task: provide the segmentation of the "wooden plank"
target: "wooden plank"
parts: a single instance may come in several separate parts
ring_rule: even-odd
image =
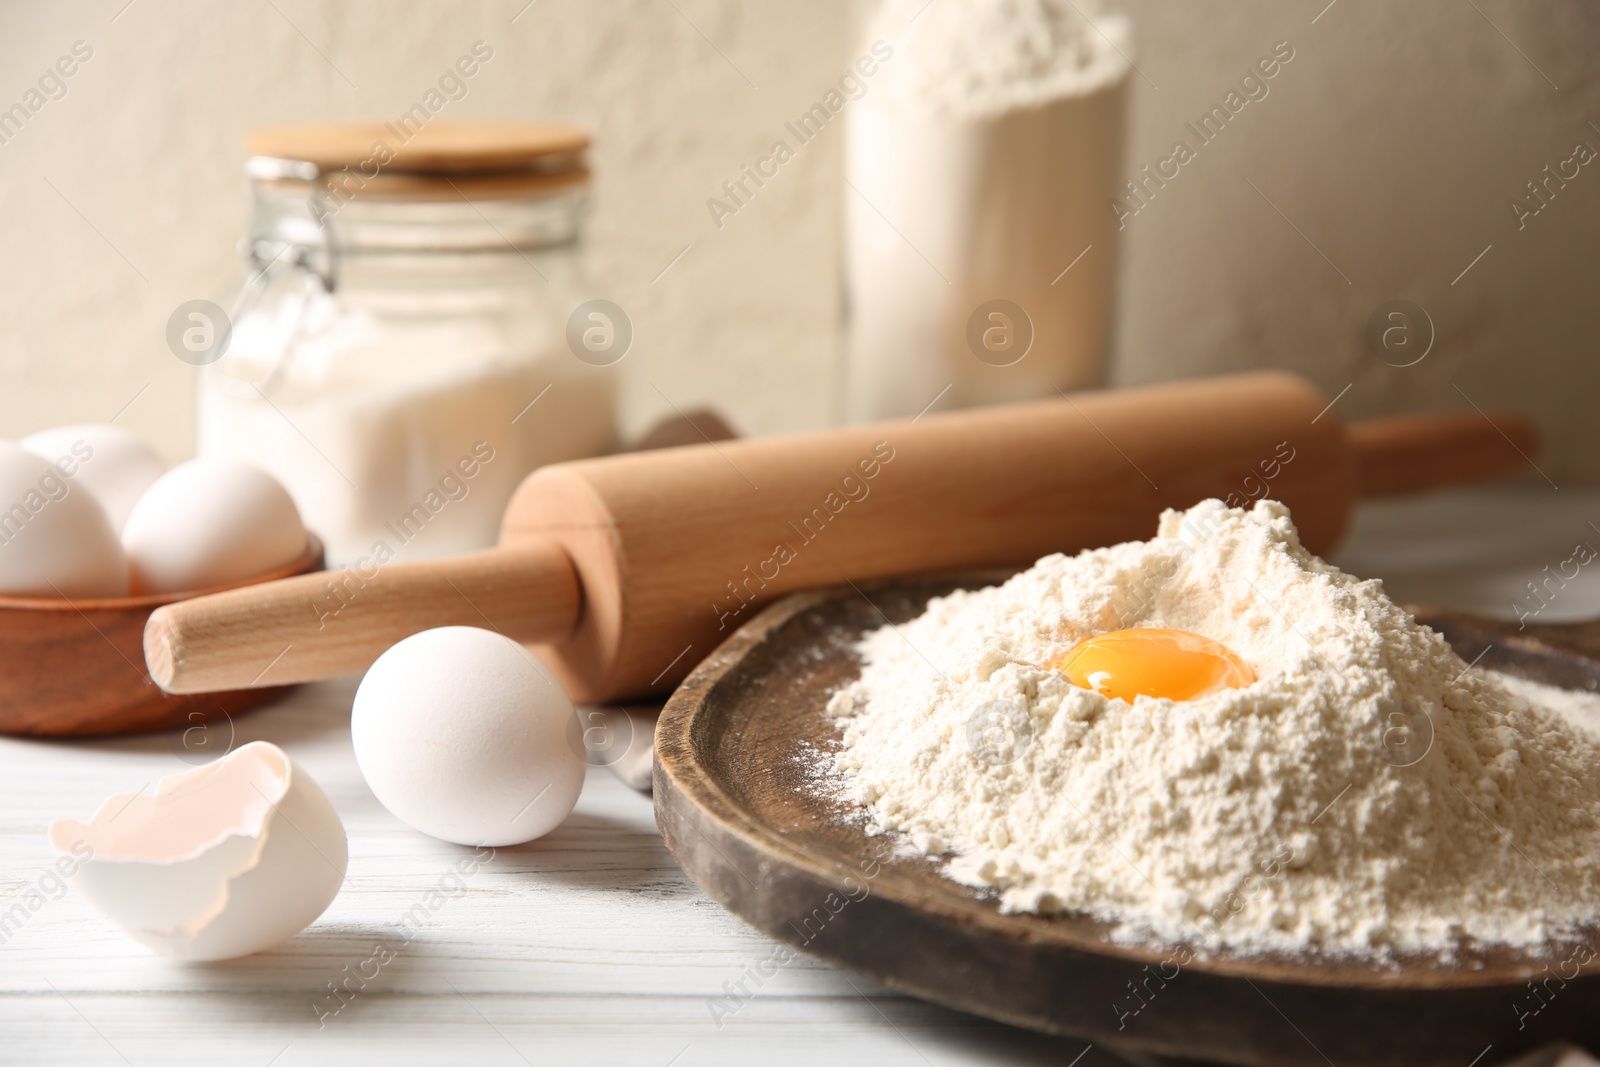
[[[676,1064],[817,1062],[980,1063],[1007,1049],[1065,1064],[1084,1047],[1029,1035],[905,998],[809,957],[787,964],[745,1002],[728,1000],[728,990],[775,946],[712,902],[683,873],[656,832],[651,799],[592,767],[576,811],[562,827],[538,842],[503,850],[457,884],[448,874],[469,850],[414,833],[387,814],[362,783],[350,745],[347,714],[355,683],[348,679],[305,686],[277,704],[233,722],[233,744],[265,738],[281,745],[324,787],[345,821],[352,853],[345,888],[320,921],[276,951],[217,965],[189,966],[152,956],[46,877],[54,861],[44,830],[59,815],[89,816],[105,797],[191,766],[178,733],[69,743],[0,738],[0,912],[36,885],[51,898],[0,946],[0,1062],[116,1063],[321,1063],[558,1062]],[[366,963],[379,939],[398,948],[392,961],[375,969]],[[409,943],[393,926],[421,903],[428,918],[411,922]],[[207,739],[220,748],[230,740],[226,721]],[[328,989],[356,973],[342,999]],[[428,894],[437,888],[443,902],[428,912]]]

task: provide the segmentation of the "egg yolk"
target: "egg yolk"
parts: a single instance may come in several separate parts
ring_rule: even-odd
[[[1076,686],[1131,703],[1139,695],[1176,700],[1189,700],[1230,688],[1240,688],[1256,682],[1254,671],[1222,643],[1192,632],[1158,628],[1137,628],[1113,631],[1089,637],[1050,661],[1049,666],[1062,672]]]

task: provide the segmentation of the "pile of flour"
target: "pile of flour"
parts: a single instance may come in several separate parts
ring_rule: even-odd
[[[930,5],[924,0],[895,0],[882,6],[866,38],[893,40],[897,53],[895,61],[886,65],[878,90],[903,107],[971,119],[1034,106],[1066,96],[1085,95],[1120,80],[1128,70],[1127,56],[1133,52],[1131,24],[1123,15],[1103,14],[1093,0],[943,0]]]
[[[862,677],[829,704],[846,729],[837,767],[878,830],[899,832],[959,882],[995,890],[1005,910],[1081,913],[1116,923],[1116,938],[1251,951],[1308,949],[1382,957],[1396,951],[1438,953],[1489,943],[1536,945],[1600,914],[1600,740],[1531,700],[1538,693],[1474,670],[1385,596],[1380,583],[1349,576],[1304,551],[1285,507],[1263,500],[1247,513],[1212,500],[1162,517],[1156,539],[1045,560],[1001,586],[937,599],[919,619],[866,636]],[[1138,625],[1186,629],[1222,641],[1254,668],[1258,683],[1185,703],[1141,697],[1132,705],[1077,688],[1043,664],[1085,635]]]

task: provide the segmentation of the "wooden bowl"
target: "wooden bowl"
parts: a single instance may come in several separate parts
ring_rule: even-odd
[[[29,736],[87,736],[155,731],[196,724],[253,708],[279,696],[288,686],[180,696],[165,693],[150,679],[143,655],[143,631],[151,612],[163,605],[227,588],[254,584],[323,569],[324,551],[321,542],[309,533],[306,549],[295,561],[274,571],[235,585],[191,592],[132,597],[70,600],[53,598],[0,596],[0,733]]]
[[[702,662],[666,703],[657,730],[654,790],[657,823],[674,856],[707,894],[764,934],[924,999],[1022,1027],[1185,1060],[1281,1067],[1376,1064],[1398,1067],[1466,1067],[1492,1046],[1494,1063],[1536,1046],[1563,1040],[1600,1049],[1600,929],[1540,951],[1498,947],[1462,952],[1455,961],[1402,957],[1387,965],[1362,959],[1279,954],[1252,956],[1118,943],[1109,925],[1084,917],[1002,913],[994,897],[946,879],[935,862],[897,850],[894,838],[866,834],[859,807],[820,788],[812,766],[820,753],[838,746],[839,727],[824,710],[830,692],[860,676],[854,644],[864,632],[919,616],[931,596],[993,583],[999,575],[886,583],[794,594],[762,611]],[[1481,664],[1542,681],[1591,689],[1600,683],[1600,664],[1559,650],[1497,640]],[[1455,626],[1445,636],[1468,654],[1483,635]]]

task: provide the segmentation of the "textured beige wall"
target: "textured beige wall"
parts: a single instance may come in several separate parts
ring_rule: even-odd
[[[0,6],[0,107],[9,106],[81,38],[95,54],[0,152],[0,432],[10,437],[65,420],[106,420],[138,396],[121,419],[178,458],[191,448],[192,370],[169,355],[161,338],[169,311],[187,298],[224,296],[240,277],[235,247],[245,228],[241,135],[250,126],[274,121],[398,115],[480,37],[497,53],[449,115],[566,118],[596,129],[597,202],[590,243],[596,275],[634,317],[639,337],[627,361],[627,420],[633,427],[676,403],[717,402],[748,432],[788,429],[831,419],[837,373],[839,136],[830,129],[719,231],[704,202],[830,84],[851,55],[849,0],[657,0],[339,3],[285,0],[230,4],[111,0],[107,3]],[[1127,171],[1152,162],[1276,40],[1290,40],[1297,58],[1127,226],[1116,357],[1118,379],[1137,381],[1264,364],[1299,368],[1336,393],[1346,414],[1498,403],[1538,410],[1555,452],[1542,466],[1555,481],[1600,475],[1600,422],[1588,414],[1600,375],[1591,353],[1600,314],[1600,166],[1588,166],[1520,233],[1505,201],[1580,138],[1600,148],[1595,92],[1600,14],[1576,0],[1526,6],[1509,0],[1336,0],[1246,0],[1220,4],[1127,0],[1140,32]],[[1388,368],[1365,351],[1362,336],[1373,307],[1394,296],[1415,300],[1430,312],[1439,334],[1429,357],[1413,368]],[[1455,286],[1450,282],[1489,244],[1494,246]],[[688,244],[690,250],[653,286],[653,278]]]
[[[1137,82],[1128,170],[1153,161],[1275,41],[1289,40],[1297,56],[1200,156],[1125,225],[1124,301],[1119,318],[1118,379],[1135,381],[1268,364],[1309,374],[1332,394],[1352,384],[1339,409],[1356,417],[1393,410],[1468,409],[1468,403],[1523,407],[1540,415],[1551,456],[1539,465],[1556,481],[1600,477],[1600,359],[1595,359],[1600,326],[1600,160],[1588,165],[1521,231],[1506,203],[1546,166],[1567,159],[1579,139],[1600,150],[1600,108],[1595,92],[1600,66],[1600,5],[1579,2],[1517,3],[1506,0],[1337,0],[1235,0],[1227,5],[1135,0],[1127,5],[1143,28],[1140,67],[1154,84]],[[1434,349],[1415,367],[1393,368],[1369,354],[1363,337],[1374,307],[1396,297],[1422,305],[1436,325]],[[1453,281],[1489,245],[1493,248],[1454,285]]]
[[[633,425],[677,405],[717,400],[747,432],[796,428],[828,419],[836,370],[838,137],[820,138],[719,232],[704,202],[836,78],[848,52],[842,3],[793,2],[750,5],[707,0],[550,0],[465,3],[281,1],[221,4],[162,0],[111,3],[0,6],[0,96],[8,105],[79,38],[95,50],[91,58],[0,152],[0,437],[69,420],[105,420],[139,395],[119,422],[149,435],[173,458],[191,449],[193,371],[168,353],[162,335],[172,308],[195,296],[221,300],[243,275],[235,251],[246,225],[242,134],[268,122],[398,115],[418,99],[474,40],[487,40],[496,55],[441,117],[501,116],[572,120],[597,130],[595,202],[589,245],[595,276],[634,319],[637,337],[626,361],[626,410]],[[690,251],[652,286],[651,281],[690,243]]]

